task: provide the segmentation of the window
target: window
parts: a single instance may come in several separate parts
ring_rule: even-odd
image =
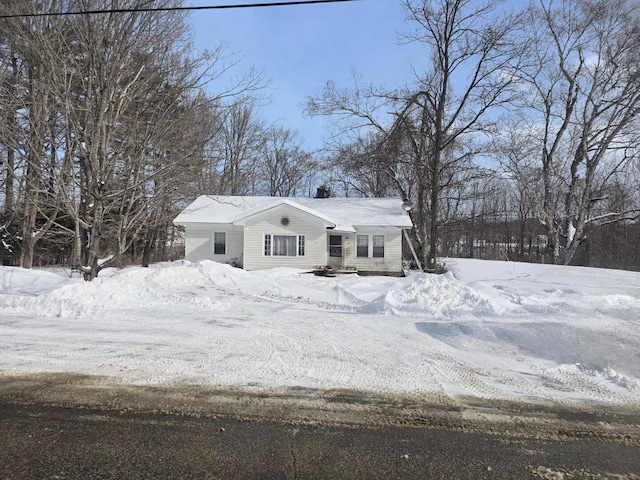
[[[264,240],[264,255],[266,256],[270,256],[271,254],[271,235],[265,235]]]
[[[219,255],[224,255],[226,252],[226,232],[214,232],[214,254]]]
[[[372,254],[373,258],[384,258],[385,240],[385,235],[373,235],[372,238],[373,243]]]
[[[368,245],[369,239],[368,235],[357,235],[357,241],[356,239],[357,244],[356,247],[357,257],[368,257]]]
[[[373,257],[374,258],[384,258],[385,242],[385,235],[356,235],[356,256],[363,258]]]
[[[296,256],[296,236],[280,235],[273,235],[272,255],[277,256]]]
[[[268,234],[264,236],[264,256],[304,256],[306,247],[305,236],[303,235],[272,235]]]

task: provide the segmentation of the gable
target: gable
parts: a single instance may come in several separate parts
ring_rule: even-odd
[[[294,216],[303,217],[308,221],[322,225],[325,228],[335,228],[336,224],[324,215],[314,210],[287,199],[282,199],[272,204],[266,204],[244,212],[237,217],[233,223],[236,225],[249,225],[266,220],[276,224],[281,222],[282,218],[286,216]]]

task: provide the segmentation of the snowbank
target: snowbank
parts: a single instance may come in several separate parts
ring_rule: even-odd
[[[470,260],[450,260],[453,272],[438,276],[416,273],[405,278],[344,276],[319,277],[289,268],[248,272],[212,262],[179,262],[119,270],[89,283],[45,271],[0,267],[0,369],[9,372],[73,372],[114,376],[127,383],[148,384],[184,383],[219,386],[341,388],[394,393],[436,393],[453,398],[459,395],[515,400],[553,401],[571,405],[587,402],[639,404],[640,396],[640,274],[632,272]]]

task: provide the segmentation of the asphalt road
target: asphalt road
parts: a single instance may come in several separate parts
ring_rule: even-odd
[[[462,421],[459,410],[398,417],[397,412],[387,409],[395,420],[383,421],[384,416],[369,417],[357,406],[353,417],[347,418],[339,405],[335,409],[337,421],[331,421],[332,409],[314,405],[322,414],[315,417],[290,406],[277,411],[262,404],[252,407],[246,396],[223,399],[219,396],[202,395],[195,409],[193,392],[183,393],[166,403],[161,390],[135,392],[100,386],[91,387],[101,393],[92,398],[86,384],[79,390],[48,383],[0,382],[0,480],[63,479],[356,479],[595,479],[640,480],[640,425],[635,417],[577,415],[542,419],[539,414],[529,416],[529,421],[500,420],[500,412],[479,416],[473,421]],[[150,408],[154,404],[163,408]]]

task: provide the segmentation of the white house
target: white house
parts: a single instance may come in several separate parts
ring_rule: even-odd
[[[185,226],[185,255],[187,260],[195,262],[207,259],[225,263],[236,263],[249,271],[283,266],[307,269],[329,265],[336,270],[349,269],[360,273],[398,275],[402,274],[403,229],[410,229],[413,223],[402,207],[402,200],[394,198],[302,198],[235,196],[213,196],[203,195],[198,198],[174,219],[173,224]]]

